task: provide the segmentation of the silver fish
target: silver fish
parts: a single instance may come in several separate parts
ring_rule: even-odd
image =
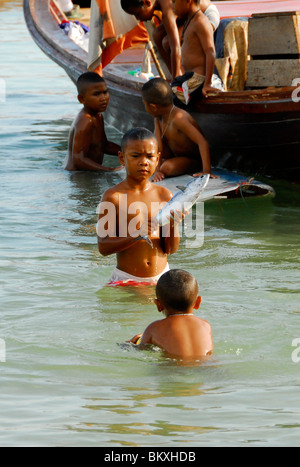
[[[209,174],[205,174],[192,180],[184,187],[176,187],[180,189],[173,197],[159,212],[156,217],[158,224],[162,227],[170,223],[170,218],[172,217],[171,212],[176,212],[178,210],[184,214],[185,209],[189,211],[199,198],[209,182],[210,176]],[[153,244],[151,240],[147,235],[139,239],[142,239],[146,241],[153,247]]]

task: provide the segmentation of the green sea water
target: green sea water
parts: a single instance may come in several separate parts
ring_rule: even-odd
[[[101,258],[97,250],[95,231],[97,205],[104,190],[117,181],[117,176],[86,173],[67,173],[61,169],[67,150],[68,131],[73,118],[79,110],[74,86],[60,68],[43,55],[31,39],[24,23],[21,1],[1,1],[0,83],[6,92],[0,103],[0,434],[0,446],[159,446],[163,447],[226,446],[300,446],[300,307],[299,264],[300,196],[299,186],[272,180],[277,193],[276,199],[213,202],[205,204],[205,242],[201,249],[181,249],[170,261],[170,266],[187,269],[197,277],[204,302],[198,314],[212,324],[215,347],[214,359],[204,365],[184,366],[162,356],[160,352],[138,352],[121,344],[159,317],[152,302],[154,292],[141,293],[136,290],[112,289],[105,286],[115,265],[114,257]],[[121,135],[114,128],[108,128],[109,137],[119,143]]]

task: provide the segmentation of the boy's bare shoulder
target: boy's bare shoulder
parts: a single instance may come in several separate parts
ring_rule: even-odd
[[[119,196],[119,194],[124,192],[124,190],[123,186],[124,182],[120,182],[120,183],[112,187],[105,191],[105,193],[103,194],[101,202],[105,201],[107,202],[109,201],[115,203],[113,202],[118,202]]]
[[[153,184],[153,188],[158,192],[160,197],[161,197],[163,201],[169,201],[173,196],[172,192],[170,190],[163,186],[155,184]]]
[[[195,119],[189,113],[182,109],[176,109],[176,112],[174,116],[172,124],[174,128],[181,130],[183,130],[192,125],[193,126],[197,128],[199,128],[199,126]]]
[[[76,127],[84,127],[88,128],[89,127],[93,127],[95,124],[95,118],[88,112],[83,109],[82,109],[77,116],[74,123]],[[102,122],[102,119],[104,122],[103,116],[102,114],[98,114],[99,118]]]
[[[201,318],[197,317],[195,317],[197,321],[198,326],[202,328],[203,329],[207,330],[207,331],[211,330],[211,326],[209,322]]]
[[[193,24],[193,29],[197,31],[200,29],[207,28],[209,29],[209,32],[211,32],[210,23],[209,19],[207,17],[203,12],[202,14],[198,14]]]
[[[191,114],[184,110],[176,107],[176,111],[173,118],[173,122],[176,123],[182,123],[180,122],[185,121],[194,122],[195,121]]]
[[[179,117],[185,117],[190,116],[190,113],[189,113],[183,109],[179,108],[180,107],[175,107],[174,118]]]
[[[151,343],[152,343],[152,338],[154,338],[156,333],[163,325],[166,320],[164,319],[162,320],[158,320],[153,322],[148,325],[143,334],[142,340],[143,338],[144,342]]]

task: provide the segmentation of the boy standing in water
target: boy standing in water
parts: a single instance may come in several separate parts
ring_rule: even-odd
[[[208,356],[212,354],[213,350],[213,342],[211,326],[208,322],[193,315],[193,310],[199,310],[202,298],[198,295],[199,291],[197,281],[192,275],[185,271],[179,270],[171,270],[163,275],[159,280],[156,289],[157,298],[155,301],[158,311],[164,313],[167,318],[151,323],[142,335],[140,334],[132,338],[130,342],[137,344],[142,348],[147,344],[151,344],[160,347],[169,355],[176,357],[194,359]]]
[[[211,173],[211,169],[210,150],[209,145],[200,128],[192,116],[185,111],[174,106],[172,89],[166,81],[160,78],[156,78],[151,80],[143,86],[142,93],[143,101],[147,112],[154,117],[155,125],[155,135],[159,144],[159,150],[162,154],[153,182],[160,181],[167,177],[177,176],[188,173],[199,175]]]
[[[119,168],[114,168],[106,167],[102,165],[104,153],[117,156],[121,146],[107,140],[104,125],[104,121],[102,113],[106,111],[109,101],[109,93],[105,80],[96,73],[88,72],[80,76],[77,82],[78,100],[84,106],[73,123],[70,132],[69,139],[68,156],[64,169],[71,171],[81,170],[90,171],[115,171]]]
[[[97,228],[99,252],[104,256],[117,254],[117,266],[111,278],[111,283],[128,281],[143,282],[155,284],[160,276],[169,269],[167,256],[177,252],[180,242],[178,224],[185,217],[181,214],[176,220],[172,219],[163,237],[161,228],[156,224],[154,218],[162,207],[162,203],[167,204],[173,196],[168,189],[151,183],[150,179],[156,171],[160,155],[156,138],[150,131],[144,128],[138,128],[128,132],[124,137],[119,158],[121,163],[126,169],[126,179],[119,184],[106,191],[99,206],[99,220]],[[147,235],[151,239],[153,247],[146,240]]]
[[[154,39],[157,47],[161,55],[169,69],[173,79],[181,74],[181,49],[180,40],[181,28],[183,23],[173,11],[173,0],[121,0],[121,4],[124,11],[134,16],[140,21],[150,21],[155,15],[155,11],[161,11],[162,15],[162,24],[154,30]],[[211,23],[212,30],[216,30],[220,22],[220,15],[215,5],[209,0],[202,0],[200,6],[202,11],[208,18]]]

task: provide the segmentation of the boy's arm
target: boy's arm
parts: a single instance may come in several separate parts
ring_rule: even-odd
[[[105,151],[104,149],[105,154],[118,156],[118,155],[121,150],[121,148],[118,144],[108,141],[107,140],[107,144],[105,146]]]
[[[154,121],[155,126],[154,133],[156,138],[158,142],[158,152],[162,154],[163,148],[162,133],[160,125],[158,118],[155,118]]]
[[[145,333],[138,334],[128,341],[126,342],[130,342],[136,345],[137,347],[142,349],[142,348],[148,344],[152,344],[152,328],[155,326],[156,322],[149,324],[148,326],[144,332]],[[137,343],[140,339],[140,341],[137,345]]]
[[[104,121],[103,123],[103,128],[104,148],[104,152],[105,154],[118,156],[118,155],[121,150],[121,146],[113,142],[108,141],[107,138],[104,126]]]
[[[151,323],[146,329],[143,334],[139,346],[144,346],[148,344],[152,344],[152,329],[155,324],[156,323]]]
[[[172,75],[173,79],[181,75],[181,49],[179,33],[175,13],[174,15],[173,9],[172,0],[161,0],[162,16],[162,22],[165,28],[169,41],[171,52],[171,65]]]
[[[114,171],[117,169],[103,166],[94,161],[86,156],[88,155],[92,137],[93,128],[93,124],[91,120],[87,118],[84,118],[79,121],[76,126],[74,136],[73,146],[72,151],[74,163],[79,170],[98,171],[102,170],[109,171]]]
[[[154,119],[155,127],[154,133],[156,138],[158,142],[158,151],[161,155],[156,171],[152,180],[154,182],[162,181],[165,177],[165,176],[160,170],[161,165],[162,163],[162,159],[163,145],[161,128],[159,122],[157,118]]]
[[[210,24],[206,17],[202,17],[196,24],[195,32],[202,46],[204,53],[206,57],[206,77],[202,92],[204,97],[208,97],[208,91],[216,91],[216,89],[212,87],[212,79],[214,70],[216,55],[214,40],[212,29]]]
[[[185,216],[187,212],[184,213],[171,211],[171,215],[170,222],[169,226],[165,226],[164,236],[164,250],[167,255],[175,254],[178,250],[180,243],[179,224],[183,221]]]
[[[189,139],[193,142],[198,145],[199,151],[201,156],[203,168],[203,174],[211,174],[211,167],[210,148],[208,142],[202,133],[200,129],[194,126],[188,119],[183,116],[179,116],[181,117],[176,119],[176,127]]]
[[[102,256],[110,256],[108,255],[119,253],[131,247],[137,240],[142,238],[141,235],[130,235],[119,237],[118,235],[117,220],[117,209],[119,201],[119,194],[117,193],[109,194],[106,192],[103,197],[102,201],[99,206],[99,219],[97,225],[98,247],[99,251]],[[149,227],[148,229],[151,233],[151,223],[149,220]],[[127,224],[126,229],[127,231]]]

